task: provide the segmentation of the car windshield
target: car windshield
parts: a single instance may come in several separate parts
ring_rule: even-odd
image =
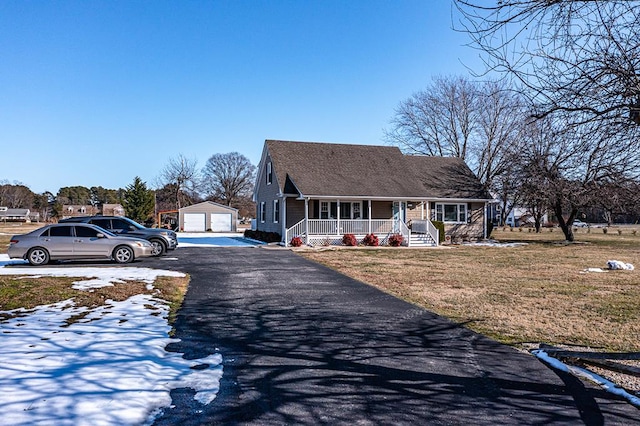
[[[120,219],[122,219],[126,221],[136,228],[139,229],[145,229],[145,227],[134,221],[128,218],[124,217]]]

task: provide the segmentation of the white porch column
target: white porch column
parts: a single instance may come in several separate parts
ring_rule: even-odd
[[[281,221],[281,225],[282,235],[286,238],[287,225],[286,224],[286,210],[287,212],[286,205],[286,196],[282,196],[281,201],[281,218],[278,219]]]
[[[484,239],[486,239],[488,238],[487,231],[487,224],[488,224],[487,220],[488,202],[485,202],[484,206],[483,217],[483,231]]]
[[[340,200],[337,200],[337,222],[336,235],[339,235],[340,233]]]
[[[368,232],[366,233],[370,234],[372,232],[371,229],[372,211],[372,206],[371,199],[369,199],[368,202]]]
[[[309,199],[305,197],[304,201],[305,205],[305,244],[308,245],[309,243],[309,226],[308,222],[309,218],[308,211],[308,205]]]

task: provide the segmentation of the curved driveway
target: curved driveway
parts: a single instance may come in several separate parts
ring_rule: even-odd
[[[188,272],[193,279],[176,323],[178,343],[169,349],[183,352],[191,359],[219,352],[223,355],[224,372],[218,397],[207,407],[193,401],[193,391],[183,389],[172,392],[174,406],[156,421],[156,425],[254,424],[259,425],[303,424],[353,425],[448,424],[494,425],[553,424],[621,425],[640,424],[640,410],[604,391],[584,384],[572,376],[553,372],[532,356],[487,339],[447,320],[296,255],[290,251],[259,248],[181,248],[171,254],[180,260],[152,259],[143,263]]]

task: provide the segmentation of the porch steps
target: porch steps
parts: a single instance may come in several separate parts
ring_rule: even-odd
[[[410,237],[410,247],[435,247],[436,245],[435,241],[428,234],[424,234],[412,233]]]

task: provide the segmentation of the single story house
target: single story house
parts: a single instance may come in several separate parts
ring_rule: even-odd
[[[61,214],[63,219],[74,217],[103,215],[110,216],[124,216],[125,212],[124,207],[120,204],[106,204],[98,205],[96,206],[83,204],[85,205],[63,205]]]
[[[30,210],[31,209],[11,208],[0,206],[0,222],[31,222],[34,215],[37,222],[39,219],[39,213],[32,214]]]
[[[398,147],[266,140],[258,170],[254,192],[257,212],[256,230],[279,233],[285,245],[294,237],[300,237],[308,245],[323,245],[340,244],[344,234],[354,234],[360,242],[369,233],[375,234],[383,245],[392,234],[403,234],[405,245],[413,246],[436,245],[440,244],[438,232],[431,222],[436,220],[444,223],[446,239],[461,240],[486,238],[487,221],[486,208],[492,198],[462,159],[454,158],[404,155]]]
[[[179,208],[179,230],[186,232],[237,232],[238,210],[232,207],[209,201],[206,201],[201,203],[195,204],[185,207]]]

